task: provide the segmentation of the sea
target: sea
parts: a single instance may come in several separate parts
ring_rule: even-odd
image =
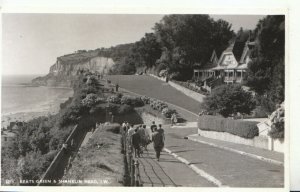
[[[73,95],[73,90],[70,88],[55,87],[35,86],[30,85],[31,80],[41,75],[2,75],[1,92],[1,117],[10,116],[17,114],[47,112],[58,112],[60,103],[65,101]]]

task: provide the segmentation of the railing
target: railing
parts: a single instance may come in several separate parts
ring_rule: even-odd
[[[120,133],[122,134],[121,141],[121,143],[122,147],[121,152],[123,155],[123,161],[124,165],[123,174],[123,185],[126,186],[143,186],[143,184],[141,180],[139,168],[139,161],[133,157],[133,149],[131,145],[130,144],[130,138],[128,138],[127,131],[122,129],[121,129]]]
[[[237,82],[242,82],[243,80],[243,78],[241,77],[225,77],[224,80],[226,82],[234,82],[232,81]]]
[[[41,181],[52,180],[50,181],[55,181],[61,179],[65,173],[65,171],[69,168],[71,160],[73,155],[79,148],[87,132],[86,130],[81,127],[77,125],[76,124],[64,144],[66,144],[67,148],[61,147],[60,151],[57,154],[54,158],[49,166],[43,175],[40,179]],[[47,183],[46,183],[41,182],[36,185],[40,186],[51,185],[57,185],[52,183],[51,184]]]

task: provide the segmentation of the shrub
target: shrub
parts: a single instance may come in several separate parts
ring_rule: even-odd
[[[255,102],[253,98],[251,93],[249,92],[244,91],[240,85],[223,85],[218,87],[213,90],[211,95],[205,98],[203,104],[202,104],[205,109],[210,112],[217,113],[221,114],[222,116],[227,117],[233,114],[240,113],[250,114],[251,112],[255,107]]]
[[[167,70],[160,70],[159,73],[159,75],[157,76],[161,77],[165,77],[167,74]]]
[[[122,103],[121,102],[121,100],[119,96],[117,95],[111,95],[113,96],[109,96],[107,99],[107,102],[118,104]]]
[[[121,105],[118,110],[118,114],[120,115],[132,112],[134,108],[132,106],[128,105],[124,104],[126,105]]]
[[[123,95],[122,93],[117,93],[116,96],[121,99]]]
[[[203,115],[205,116],[200,116],[198,120],[198,128],[202,130],[212,131],[221,132],[225,132],[245,138],[254,138],[254,137],[259,135],[259,131],[257,126],[257,122],[246,121],[229,119],[213,116],[209,116]]]
[[[60,115],[59,121],[58,122],[60,127],[63,127],[69,125],[78,123],[79,120],[81,115],[82,109],[81,111],[81,106],[78,106],[74,105],[70,107],[69,107],[63,112]]]
[[[86,95],[92,93],[96,94],[98,91],[96,87],[90,86],[88,86],[84,88],[81,90],[82,93]]]
[[[150,104],[151,108],[152,108],[156,110],[161,111],[166,107],[167,107],[169,106],[165,103],[159,100],[150,100]]]
[[[202,87],[201,88],[202,84],[198,82],[199,83],[192,84],[192,81],[184,82],[183,81],[171,80],[175,83],[186,88],[196,92],[204,95],[208,95],[208,91]]]
[[[137,97],[125,95],[121,98],[121,104],[125,104],[130,105],[135,107],[139,107],[144,105],[144,104],[140,97]]]
[[[163,115],[167,118],[170,118],[174,112],[175,114],[176,112],[177,111],[167,108],[169,107],[165,107],[164,109],[163,107],[162,114]]]
[[[272,124],[271,125],[271,129],[268,134],[270,137],[275,138],[284,138],[284,104],[281,104],[281,106],[278,106],[277,110],[273,112],[269,118]]]
[[[68,100],[67,100],[63,103],[60,104],[60,109],[64,109],[65,108],[71,103],[73,98],[71,97],[69,97]]]
[[[92,94],[88,94],[81,102],[83,107],[87,107],[89,108],[97,104],[97,103],[104,102],[104,99],[99,97],[95,94],[91,93]]]
[[[141,100],[142,100],[144,104],[150,104],[150,98],[146,96],[141,96]]]
[[[90,114],[100,113],[105,112],[105,105],[104,104],[106,103],[101,103],[97,104],[91,107],[89,111]]]

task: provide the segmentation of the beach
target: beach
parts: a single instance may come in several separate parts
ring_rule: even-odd
[[[6,128],[10,123],[11,122],[17,122],[15,121],[22,122],[26,122],[32,119],[42,116],[52,115],[57,113],[59,111],[55,109],[49,109],[49,111],[31,112],[21,112],[4,115],[2,115],[1,120],[1,126],[2,128]]]
[[[19,121],[20,122],[26,121],[42,116],[52,115],[58,113],[60,108],[60,104],[66,101],[68,98],[73,96],[73,90],[70,88],[55,87],[35,86],[30,86],[30,82],[35,76],[11,76],[9,77],[4,77],[2,82],[1,105],[1,128],[5,128],[12,122]]]

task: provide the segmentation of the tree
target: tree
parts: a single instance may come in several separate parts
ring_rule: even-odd
[[[190,78],[192,75],[192,68],[195,63],[199,63],[203,65],[208,61],[214,49],[221,50],[228,46],[228,41],[232,38],[234,33],[231,29],[231,25],[227,22],[222,20],[215,21],[207,15],[168,15],[163,18],[160,23],[156,23],[155,28],[155,33],[163,51],[161,60],[167,65],[171,72],[177,72],[187,74],[182,77]]]
[[[267,104],[266,108],[270,108],[272,112],[275,108],[276,104],[280,103],[284,101],[284,73],[285,75],[284,65],[285,49],[284,51],[285,39],[285,19],[284,15],[271,15],[273,16],[268,16],[263,19],[259,21],[255,30],[256,40],[256,44],[253,51],[251,55],[252,61],[249,65],[248,86],[252,88],[256,92],[260,95],[264,95],[265,100],[267,100],[262,102]]]
[[[139,55],[141,62],[140,64],[144,64],[147,68],[150,68],[155,65],[157,59],[159,59],[161,55],[161,49],[160,45],[157,41],[156,36],[155,37],[154,33],[146,33],[145,35],[140,41],[136,42],[132,50],[132,52]],[[137,63],[136,66],[139,66],[139,63]]]
[[[212,94],[204,99],[203,106],[207,111],[215,113],[218,113],[225,117],[227,117],[231,115],[232,114],[236,114],[237,112],[249,114],[255,107],[255,102],[251,93],[249,92],[244,91],[240,85],[236,85],[235,84],[231,85],[224,85],[217,87],[213,89]]]

